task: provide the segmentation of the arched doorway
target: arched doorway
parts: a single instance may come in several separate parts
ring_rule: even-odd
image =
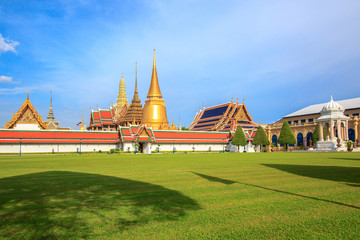
[[[276,148],[277,146],[277,137],[278,136],[274,135],[272,137],[272,143],[273,143]]]
[[[297,138],[297,144],[298,148],[299,146],[303,146],[303,134],[302,133],[298,133]]]
[[[355,142],[355,133],[354,129],[349,129],[348,132],[349,140],[352,140],[350,141]]]
[[[306,140],[307,146],[310,146],[311,138],[313,134],[312,132],[308,132],[306,136]]]

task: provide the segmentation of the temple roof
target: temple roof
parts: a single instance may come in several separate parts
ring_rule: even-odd
[[[88,127],[88,128],[95,127],[102,127],[105,125],[111,125],[109,126],[115,125],[114,120],[115,110],[115,106],[113,105],[114,106],[109,106],[109,109],[102,109],[98,108],[98,111],[92,110],[91,108],[90,123]]]
[[[236,126],[240,125],[244,128],[248,128],[251,129],[257,126],[253,121],[246,108],[244,103],[240,104],[238,102],[234,103],[231,99],[231,102],[210,107],[202,109],[196,115],[192,123],[189,128],[190,130],[201,131],[233,131]]]
[[[28,92],[27,97],[27,98],[19,109],[16,114],[13,114],[13,117],[10,122],[6,122],[5,129],[11,129],[15,128],[17,123],[24,124],[37,124],[40,129],[46,129],[48,128],[45,122],[43,122],[42,118],[43,117],[39,115],[29,99],[29,94]]]
[[[322,109],[327,103],[322,103],[318,104],[315,104],[301,109],[297,111],[292,113],[285,116],[283,117],[286,118],[299,116],[315,114],[319,114]],[[360,108],[360,97],[356,98],[348,99],[337,101],[336,102],[344,108],[344,110],[356,109]]]

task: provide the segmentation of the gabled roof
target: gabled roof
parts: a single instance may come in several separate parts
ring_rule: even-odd
[[[29,94],[28,94],[26,99],[16,114],[13,115],[13,117],[10,122],[6,122],[5,129],[11,129],[15,127],[17,123],[39,124],[38,125],[41,130],[42,129],[46,129],[48,128],[45,122],[43,122],[42,117],[43,116],[39,116],[39,115],[29,99]]]
[[[91,108],[90,123],[90,124],[88,128],[93,127],[101,127],[105,125],[115,125],[114,120],[115,110],[115,106],[109,106],[109,109],[102,109],[98,108],[98,111],[92,110]]]
[[[319,114],[322,109],[326,103],[320,103],[322,104],[317,104],[311,105],[309,106],[287,115],[283,117],[286,118],[299,116],[315,114]],[[341,105],[344,109],[345,110],[356,109],[360,108],[360,97],[356,98],[355,98],[337,101],[336,102]]]
[[[231,99],[231,102],[210,107],[202,109],[199,113],[197,113],[192,123],[189,128],[190,130],[199,131],[230,131],[232,127],[233,120],[235,120],[235,124],[236,126],[240,125],[244,128],[252,128],[258,126],[252,120],[251,116],[248,112],[244,103],[240,104],[238,102],[234,103]]]

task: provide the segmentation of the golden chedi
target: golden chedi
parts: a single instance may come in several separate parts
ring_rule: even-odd
[[[153,67],[150,88],[147,97],[148,98],[145,102],[143,113],[142,124],[146,124],[148,127],[152,127],[154,130],[163,129],[170,129],[169,123],[167,119],[166,109],[164,99],[163,100],[159,85],[158,80],[156,68],[155,51],[154,48]]]

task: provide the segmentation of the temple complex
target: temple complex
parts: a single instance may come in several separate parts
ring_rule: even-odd
[[[50,104],[48,116],[47,115],[47,120],[45,122],[47,125],[48,129],[59,129],[60,127],[60,126],[59,122],[55,121],[55,118],[53,113],[52,100],[52,90],[50,93]]]
[[[42,121],[42,115],[39,115],[29,99],[29,93],[27,93],[27,97],[26,99],[16,114],[13,114],[13,116],[10,122],[6,122],[5,127],[3,128],[7,129],[28,130],[35,130],[48,129],[48,127],[46,123]]]
[[[156,65],[155,52],[154,48],[153,65],[152,74],[150,86],[149,91],[147,97],[148,98],[145,102],[143,113],[142,124],[146,124],[148,127],[152,127],[155,130],[161,129],[165,130],[170,128],[167,118],[165,103],[160,90],[157,74]]]

